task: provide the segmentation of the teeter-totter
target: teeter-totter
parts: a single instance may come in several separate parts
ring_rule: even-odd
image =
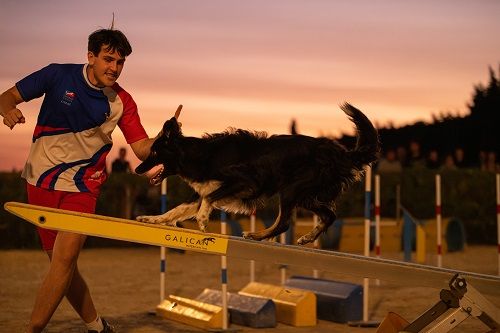
[[[450,288],[441,290],[441,300],[411,324],[395,314],[391,313],[386,317],[378,329],[377,333],[410,332],[447,332],[471,315],[477,317],[493,331],[500,330],[500,311],[480,293],[500,296],[500,277],[397,261],[288,245],[283,245],[271,242],[259,242],[238,237],[206,233],[198,231],[143,223],[135,221],[92,214],[81,213],[14,202],[8,202],[3,205],[7,211],[33,224],[44,228],[78,233],[94,236],[205,253],[280,264],[295,265],[367,278],[377,279],[418,286],[436,288]],[[436,320],[441,320],[430,329],[424,329]]]

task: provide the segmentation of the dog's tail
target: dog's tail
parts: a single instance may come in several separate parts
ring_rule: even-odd
[[[356,168],[360,169],[364,166],[377,160],[380,149],[380,145],[378,133],[369,119],[358,109],[347,103],[345,103],[339,107],[347,114],[352,122],[356,125],[357,135],[357,140],[356,147],[351,151],[349,153]]]

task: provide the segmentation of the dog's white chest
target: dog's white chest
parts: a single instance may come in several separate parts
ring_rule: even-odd
[[[221,186],[221,182],[219,181],[213,180],[205,182],[194,182],[187,179],[183,179],[202,197],[205,197],[217,189]]]

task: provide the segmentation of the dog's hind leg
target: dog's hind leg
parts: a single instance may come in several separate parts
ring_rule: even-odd
[[[145,215],[136,217],[136,220],[142,222],[155,224],[159,224],[176,227],[178,222],[181,222],[193,218],[197,215],[199,204],[198,200],[195,202],[182,204],[161,215],[151,215],[153,216]]]
[[[210,214],[212,212],[213,208],[212,204],[207,200],[208,199],[203,198],[199,209],[196,215],[196,218],[199,228],[200,231],[206,232],[207,227]]]
[[[313,206],[306,207],[314,213],[319,216],[319,223],[309,232],[298,239],[297,244],[302,245],[313,242],[317,239],[322,232],[326,232],[328,228],[336,219],[336,215],[334,211],[335,207],[334,205],[327,205],[323,203],[318,203]]]
[[[278,216],[272,226],[264,230],[252,233],[250,232],[244,232],[243,237],[247,239],[260,240],[271,238],[276,236],[288,230],[290,223],[294,206],[293,204],[289,203],[285,203],[281,197],[280,200],[280,205],[279,212]]]

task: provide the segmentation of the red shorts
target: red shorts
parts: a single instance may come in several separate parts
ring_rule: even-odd
[[[87,192],[70,192],[45,189],[34,186],[30,184],[27,184],[28,203],[30,204],[53,208],[63,209],[77,212],[94,213],[98,194]],[[42,244],[42,248],[46,251],[53,249],[54,243],[57,235],[57,231],[38,227],[38,232]]]

